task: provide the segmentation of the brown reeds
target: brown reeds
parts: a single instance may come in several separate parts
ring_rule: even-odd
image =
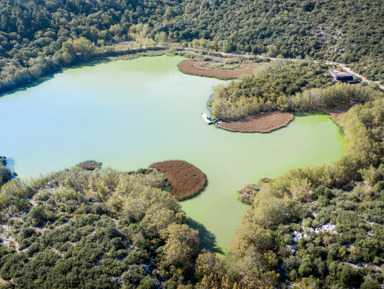
[[[287,126],[289,122],[293,120],[294,116],[290,113],[276,112],[268,112],[266,113],[262,113],[256,116],[251,117],[247,117],[246,119],[238,121],[230,122],[222,122],[217,124],[217,127],[227,130],[231,131],[240,132],[257,132],[266,133]]]
[[[242,75],[249,75],[253,74],[253,69],[252,65],[248,65],[248,66],[243,68],[230,70],[220,69],[214,69],[206,67],[204,61],[191,60],[182,60],[178,65],[179,70],[184,73],[193,75],[211,77],[217,78],[225,80],[238,78]]]
[[[167,181],[170,187],[171,194],[178,200],[189,198],[197,194],[205,187],[206,183],[206,177],[204,173],[196,167],[189,163],[185,161],[181,160],[169,160],[171,161],[166,161],[154,163],[148,167],[156,169],[161,172],[167,177]]]

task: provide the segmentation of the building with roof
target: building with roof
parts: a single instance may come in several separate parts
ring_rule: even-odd
[[[330,73],[334,79],[334,81],[349,82],[353,82],[354,74],[342,71],[332,70],[330,70]]]

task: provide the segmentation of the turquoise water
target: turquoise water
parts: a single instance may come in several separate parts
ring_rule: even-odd
[[[69,69],[38,85],[0,98],[1,123],[0,155],[8,156],[20,177],[34,176],[72,166],[84,160],[93,159],[103,162],[104,168],[108,166],[121,170],[134,170],[158,161],[177,159],[186,160],[201,169],[207,176],[208,186],[199,196],[182,202],[182,207],[193,220],[192,226],[199,228],[207,248],[220,248],[224,252],[228,250],[247,208],[237,200],[237,190],[247,183],[255,182],[261,177],[275,177],[290,169],[339,159],[343,152],[343,143],[337,127],[324,115],[297,116],[287,127],[269,134],[245,134],[229,132],[204,124],[199,115],[206,110],[206,102],[214,86],[224,81],[187,75],[178,72],[176,64],[183,58],[163,56],[102,63],[95,65]]]

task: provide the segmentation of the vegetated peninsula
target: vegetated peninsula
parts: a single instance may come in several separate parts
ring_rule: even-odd
[[[329,72],[331,67],[330,65],[316,63],[304,61],[290,61],[277,59],[273,61],[257,64],[253,75],[242,77],[240,81],[232,82],[227,85],[219,85],[214,88],[214,93],[210,100],[210,105],[212,109],[212,118],[218,120],[217,126],[227,130],[245,132],[269,132],[287,125],[293,118],[293,113],[298,112],[321,111],[329,113],[330,109],[341,107],[350,107],[358,103],[363,103],[372,99],[371,97],[379,92],[368,93],[369,89],[376,90],[374,85],[368,88],[366,83],[350,85],[340,82],[335,83]]]

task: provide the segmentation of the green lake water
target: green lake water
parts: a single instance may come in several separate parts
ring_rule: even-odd
[[[224,82],[219,80],[186,75],[179,72],[176,65],[183,58],[161,56],[109,62],[69,69],[36,86],[0,97],[1,123],[0,154],[10,158],[10,162],[20,177],[34,176],[72,166],[84,160],[93,159],[103,162],[104,167],[110,167],[121,170],[134,170],[158,161],[177,159],[186,160],[201,169],[207,176],[208,186],[199,196],[182,202],[182,207],[193,221],[190,225],[201,230],[205,247],[224,252],[228,250],[244,214],[248,207],[237,201],[237,191],[245,184],[255,182],[261,177],[275,177],[291,169],[338,159],[343,154],[343,143],[337,127],[325,115],[297,116],[287,127],[269,134],[245,134],[229,132],[205,124],[200,117],[201,112],[207,112],[206,103],[213,86]]]

